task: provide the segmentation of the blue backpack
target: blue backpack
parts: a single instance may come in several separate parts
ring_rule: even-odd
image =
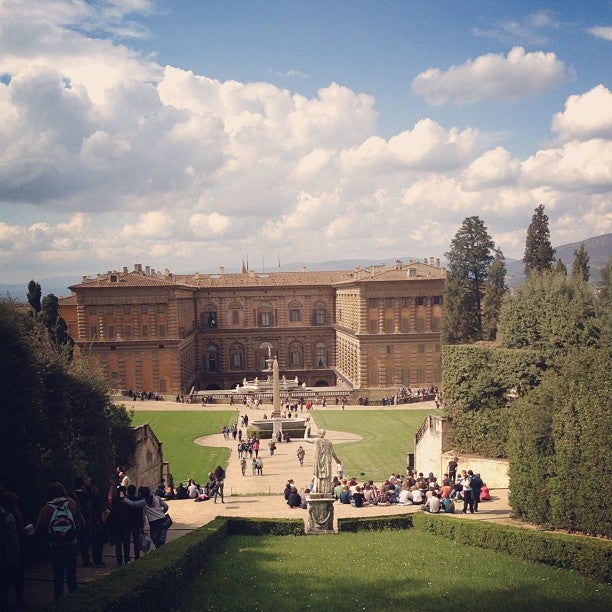
[[[71,543],[76,539],[76,524],[73,515],[68,506],[68,501],[64,501],[57,505],[51,504],[46,504],[53,509],[53,513],[49,522],[48,534],[50,544],[53,546]]]
[[[442,501],[442,503],[443,509],[445,513],[454,513],[455,511],[455,505],[452,499],[447,498]]]

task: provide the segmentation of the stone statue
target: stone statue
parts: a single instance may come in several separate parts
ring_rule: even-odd
[[[312,491],[313,494],[323,494],[332,495],[332,457],[336,462],[336,464],[340,463],[330,440],[325,439],[326,430],[321,430],[319,438],[309,438],[310,427],[306,427],[304,441],[312,443],[314,448],[313,459],[313,463],[314,485]]]

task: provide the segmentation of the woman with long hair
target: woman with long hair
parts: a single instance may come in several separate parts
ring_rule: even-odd
[[[131,500],[126,497],[123,498],[123,502],[133,507],[141,508],[143,511],[149,525],[150,537],[157,549],[165,543],[167,534],[169,528],[168,521],[166,514],[169,508],[166,502],[156,495],[152,494],[149,487],[139,487],[139,494],[142,499],[138,500]]]

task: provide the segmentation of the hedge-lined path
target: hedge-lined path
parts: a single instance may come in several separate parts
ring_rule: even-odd
[[[235,516],[259,518],[306,518],[307,510],[288,508],[282,494],[286,481],[292,477],[298,488],[303,490],[312,479],[312,445],[299,440],[278,444],[274,457],[270,456],[266,440],[262,440],[260,454],[264,461],[263,476],[252,476],[250,462],[247,457],[247,475],[242,477],[237,453],[237,442],[226,440],[221,433],[195,438],[194,443],[212,446],[227,446],[231,453],[226,472],[225,491],[225,503],[211,501],[175,500],[168,502],[174,523],[168,534],[169,542],[211,521],[218,516]],[[26,605],[22,610],[39,610],[53,601],[52,575],[50,561],[26,568],[25,599]],[[268,403],[259,409],[245,409],[242,405],[214,404],[206,407],[166,401],[127,401],[126,406],[140,411],[189,410],[238,410],[237,415],[248,414],[249,421],[261,419],[266,412],[270,417],[271,407]],[[523,525],[511,519],[507,489],[492,490],[492,500],[481,503],[480,512],[473,515],[457,513],[453,516],[518,525]],[[373,506],[361,508],[336,503],[334,507],[335,521],[339,518],[377,516],[412,513],[419,511],[418,506]],[[77,568],[78,581],[80,585],[100,578],[117,569],[113,548],[105,544],[104,551],[105,568]],[[357,410],[429,409],[436,412],[434,401],[394,406],[346,406],[346,411]],[[326,437],[333,441],[336,452],[342,459],[342,445],[361,439],[353,433],[328,430]],[[316,413],[322,410],[342,410],[339,406],[331,405],[326,407],[316,407],[311,416],[312,431],[317,432]],[[296,454],[299,444],[306,450],[304,466],[300,467]],[[305,411],[300,416],[307,416]]]

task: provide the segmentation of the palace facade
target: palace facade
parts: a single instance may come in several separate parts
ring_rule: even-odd
[[[427,263],[414,262],[342,271],[314,271],[258,273],[244,269],[239,273],[177,275],[136,265],[133,270],[109,271],[70,287],[72,296],[60,299],[60,311],[79,350],[96,358],[112,389],[172,395],[197,390],[232,389],[247,379],[261,378],[269,354],[278,357],[282,375],[311,387],[341,386],[350,391],[373,399],[396,392],[398,388],[439,385],[441,380],[440,349],[440,323],[442,318],[445,271],[431,260]]]

